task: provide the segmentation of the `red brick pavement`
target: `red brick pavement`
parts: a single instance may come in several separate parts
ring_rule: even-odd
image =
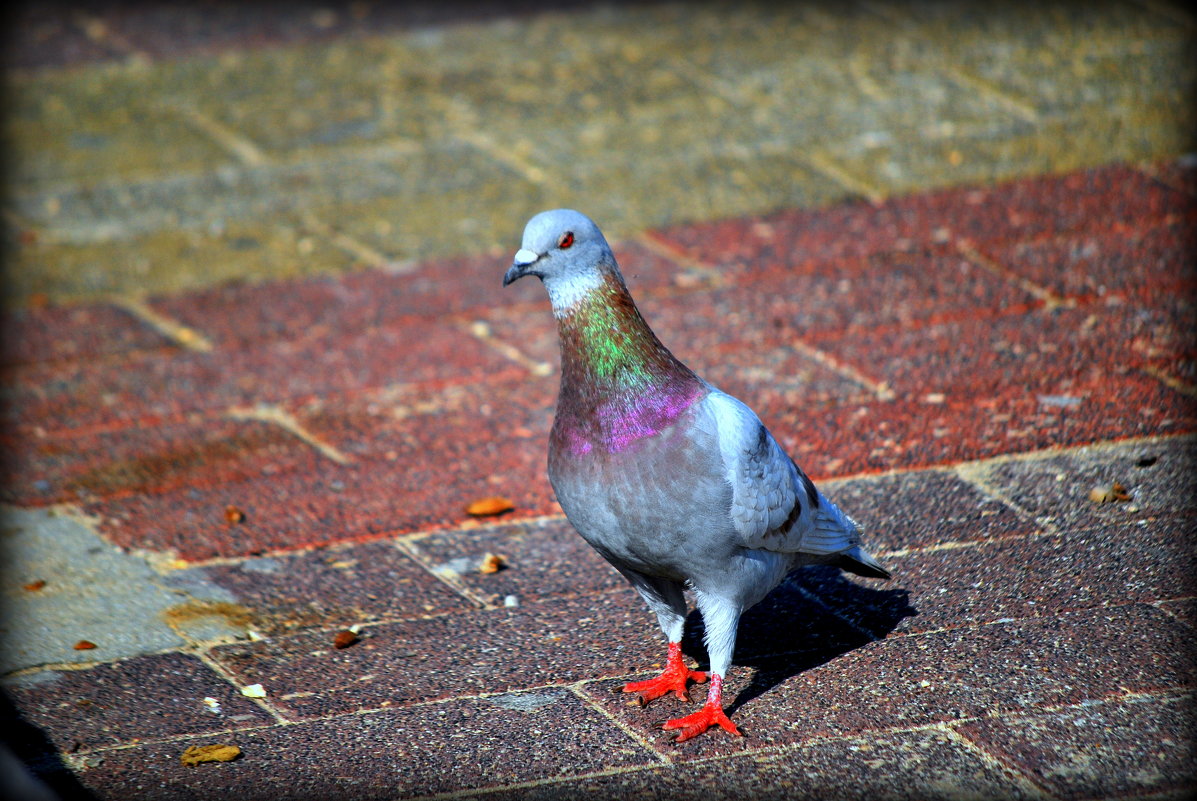
[[[711,380],[748,401],[816,478],[932,465],[1046,447],[1197,429],[1194,389],[1194,169],[1170,164],[1144,169],[1116,166],[980,189],[955,189],[884,201],[676,227],[615,248],[646,315],[668,345]],[[198,560],[459,526],[470,499],[499,493],[515,500],[515,518],[557,512],[544,476],[543,456],[555,389],[555,333],[540,287],[498,288],[506,254],[419,265],[410,275],[376,271],[271,284],[238,284],[148,301],[154,313],[197,332],[212,348],[200,349],[156,329],[133,311],[104,304],[26,309],[9,318],[4,336],[6,500],[27,506],[75,501],[102,520],[101,531],[115,542]],[[246,511],[244,523],[230,526],[223,513],[230,503]]]

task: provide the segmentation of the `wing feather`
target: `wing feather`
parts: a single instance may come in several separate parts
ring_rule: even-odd
[[[833,554],[848,550],[860,542],[856,525],[816,489],[813,483],[785,452],[751,409],[736,398],[715,390],[705,400],[715,416],[719,442],[727,479],[733,490],[730,511],[732,522],[743,546],[781,552],[804,552],[814,554]]]

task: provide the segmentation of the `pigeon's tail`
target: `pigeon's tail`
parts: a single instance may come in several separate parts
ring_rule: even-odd
[[[864,577],[886,579],[891,578],[891,574],[870,554],[858,545],[838,555],[837,566],[850,572]]]
[[[860,533],[858,524],[820,493],[818,506],[815,511],[813,528],[803,540],[803,550],[809,553],[825,553],[827,562],[845,570],[864,577],[888,579],[892,576],[875,558],[860,546]]]

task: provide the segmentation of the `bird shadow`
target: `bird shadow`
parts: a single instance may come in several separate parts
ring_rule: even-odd
[[[729,714],[794,676],[823,664],[871,642],[885,638],[903,619],[918,615],[918,610],[910,605],[908,591],[901,589],[876,589],[846,578],[838,568],[816,566],[802,568],[792,573],[764,599],[741,616],[733,665],[756,668],[751,683],[739,692],[727,709]],[[688,615],[682,650],[706,667],[710,662],[703,642],[704,628],[701,616],[695,609]]]
[[[97,801],[97,797],[81,783],[67,766],[47,734],[36,725],[26,720],[6,691],[0,690],[0,748],[6,748],[13,759],[5,767],[3,782],[6,786],[0,789],[0,798],[23,798],[22,791],[30,797],[76,801]],[[7,771],[20,771],[26,773],[25,778],[10,774]]]

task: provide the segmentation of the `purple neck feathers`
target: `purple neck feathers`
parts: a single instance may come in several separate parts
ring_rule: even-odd
[[[581,297],[571,308],[557,311],[562,355],[562,379],[554,432],[559,444],[578,455],[596,448],[613,453],[624,451],[640,439],[653,436],[672,423],[707,391],[706,384],[669,352],[643,320],[621,279],[613,273],[605,273],[600,284]]]

